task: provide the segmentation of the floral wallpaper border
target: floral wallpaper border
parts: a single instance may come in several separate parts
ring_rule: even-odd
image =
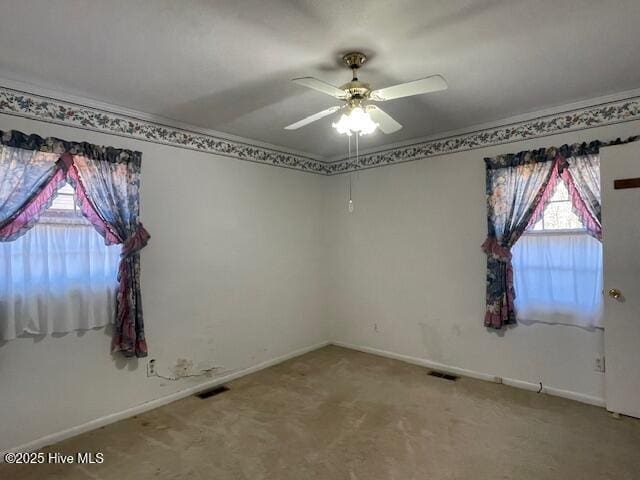
[[[396,148],[378,151],[360,156],[357,163],[354,159],[342,159],[327,164],[326,174],[331,175],[401,163],[456,152],[481,148],[590,128],[631,121],[640,119],[640,97],[631,98],[544,116],[529,120],[450,137],[432,140]]]
[[[0,87],[0,113],[15,115],[32,119],[142,140],[232,157],[242,160],[323,174],[325,173],[325,163],[311,158],[276,150],[221,138],[210,135],[169,126],[95,108],[2,87]]]
[[[202,133],[174,127],[105,110],[7,88],[0,86],[0,113],[18,116],[121,136],[232,157],[237,159],[325,175],[332,175],[417,160],[444,154],[487,147],[566,132],[631,121],[640,119],[640,96],[538,117],[533,119],[463,134],[370,153],[361,156],[358,161],[346,159],[330,162],[326,162],[291,153],[221,138]]]

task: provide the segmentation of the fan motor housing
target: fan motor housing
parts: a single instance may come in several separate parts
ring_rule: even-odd
[[[360,99],[368,98],[371,91],[369,84],[358,80],[353,80],[339,87],[349,93],[349,98],[362,98]]]

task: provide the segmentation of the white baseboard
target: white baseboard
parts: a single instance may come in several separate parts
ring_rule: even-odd
[[[515,379],[502,377],[476,371],[448,365],[421,358],[369,347],[352,344],[340,341],[332,341],[331,344],[342,347],[398,360],[448,373],[504,384],[513,387],[537,392],[540,388],[539,384],[524,381]],[[546,393],[551,395],[569,399],[584,403],[601,407],[605,407],[605,399],[580,393],[547,386],[543,386],[542,393]]]
[[[95,429],[148,411],[219,385],[278,364],[290,359],[326,346],[331,343],[327,341],[302,348],[289,353],[257,364],[198,384],[166,396],[143,403],[122,411],[107,415],[90,421],[37,439],[24,444],[0,452],[0,463],[3,462],[4,454],[11,452],[22,452],[33,451]]]
[[[514,379],[506,378],[435,362],[430,360],[359,345],[338,341],[318,343],[228,374],[187,388],[166,396],[143,403],[122,411],[107,415],[73,427],[51,434],[21,445],[0,452],[0,463],[5,453],[33,451],[95,429],[148,411],[227,382],[278,364],[290,359],[332,344],[341,347],[390,358],[433,369],[462,376],[470,377],[532,391],[538,391],[540,385],[533,383]],[[606,405],[604,399],[575,392],[545,386],[542,391],[548,394],[602,407]]]

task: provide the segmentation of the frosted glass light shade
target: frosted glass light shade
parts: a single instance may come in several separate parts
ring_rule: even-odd
[[[348,114],[342,114],[338,122],[332,123],[332,127],[336,129],[338,133],[350,136],[354,133],[358,133],[361,135],[369,134],[374,132],[378,126],[371,118],[369,114],[360,107],[355,107]]]

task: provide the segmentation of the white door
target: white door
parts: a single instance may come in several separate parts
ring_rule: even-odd
[[[601,164],[604,276],[605,303],[604,310],[606,373],[606,406],[611,411],[640,418],[640,188],[614,189],[614,180],[640,178],[640,141],[627,144],[604,148],[600,150]]]

